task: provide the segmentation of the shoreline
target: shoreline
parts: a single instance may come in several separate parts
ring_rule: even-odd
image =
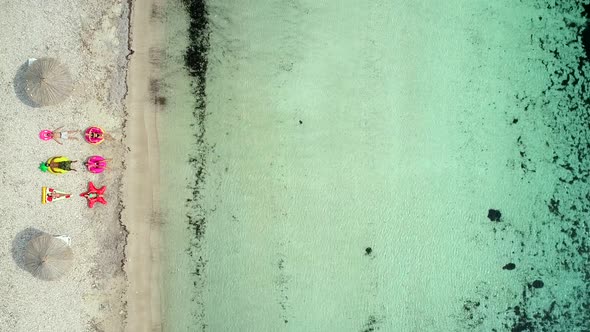
[[[127,112],[125,130],[125,139],[128,151],[125,161],[122,195],[124,209],[121,216],[121,221],[129,233],[125,250],[125,263],[123,267],[127,275],[128,287],[126,294],[127,314],[125,330],[133,331],[156,330],[161,329],[160,286],[160,257],[159,248],[160,236],[159,205],[159,151],[157,131],[157,113],[161,106],[155,103],[154,89],[158,83],[158,63],[154,59],[154,51],[161,42],[162,36],[161,28],[154,15],[164,1],[152,0],[144,2],[130,1],[129,58],[127,80],[128,91],[125,102]],[[146,80],[146,73],[151,77]]]

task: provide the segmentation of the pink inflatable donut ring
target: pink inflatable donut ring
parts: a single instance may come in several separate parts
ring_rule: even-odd
[[[105,137],[104,138],[105,133],[103,129],[95,126],[96,127],[91,127],[86,130],[85,133],[85,140],[89,143],[94,145],[98,145],[104,141]]]
[[[44,141],[47,141],[52,139],[53,137],[53,132],[50,130],[41,130],[39,134],[39,138]]]
[[[93,173],[97,174],[101,173],[106,169],[107,165],[107,161],[104,157],[96,155],[89,157],[86,163],[85,163],[88,170]]]

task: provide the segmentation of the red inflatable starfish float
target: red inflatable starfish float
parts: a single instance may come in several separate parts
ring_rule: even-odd
[[[89,182],[88,185],[88,191],[80,194],[81,197],[85,197],[88,201],[88,204],[89,208],[93,208],[94,204],[97,202],[106,205],[107,203],[103,196],[103,195],[106,190],[106,186],[104,186],[99,189],[98,189],[94,186],[93,182]]]

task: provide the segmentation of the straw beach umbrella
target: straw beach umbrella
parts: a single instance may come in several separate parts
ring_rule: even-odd
[[[45,106],[55,104],[60,102],[67,98],[73,89],[73,81],[67,68],[55,59],[51,58],[41,58],[31,62],[25,74],[26,91],[28,96],[36,103],[40,106]]]
[[[36,277],[45,280],[53,280],[58,278],[65,274],[70,268],[72,264],[73,254],[69,244],[61,238],[45,234],[39,236],[30,240],[25,250],[24,259],[25,268]]]

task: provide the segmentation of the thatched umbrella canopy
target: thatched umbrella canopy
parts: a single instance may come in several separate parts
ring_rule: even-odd
[[[26,91],[31,100],[41,106],[45,106],[59,103],[68,97],[73,89],[73,81],[67,68],[55,59],[51,58],[40,58],[30,64],[25,75]]]
[[[72,264],[73,254],[69,244],[65,241],[57,237],[46,234],[43,234],[30,240],[25,250],[24,260],[25,268],[36,277],[45,280],[53,280],[58,278],[65,274],[70,268]]]

